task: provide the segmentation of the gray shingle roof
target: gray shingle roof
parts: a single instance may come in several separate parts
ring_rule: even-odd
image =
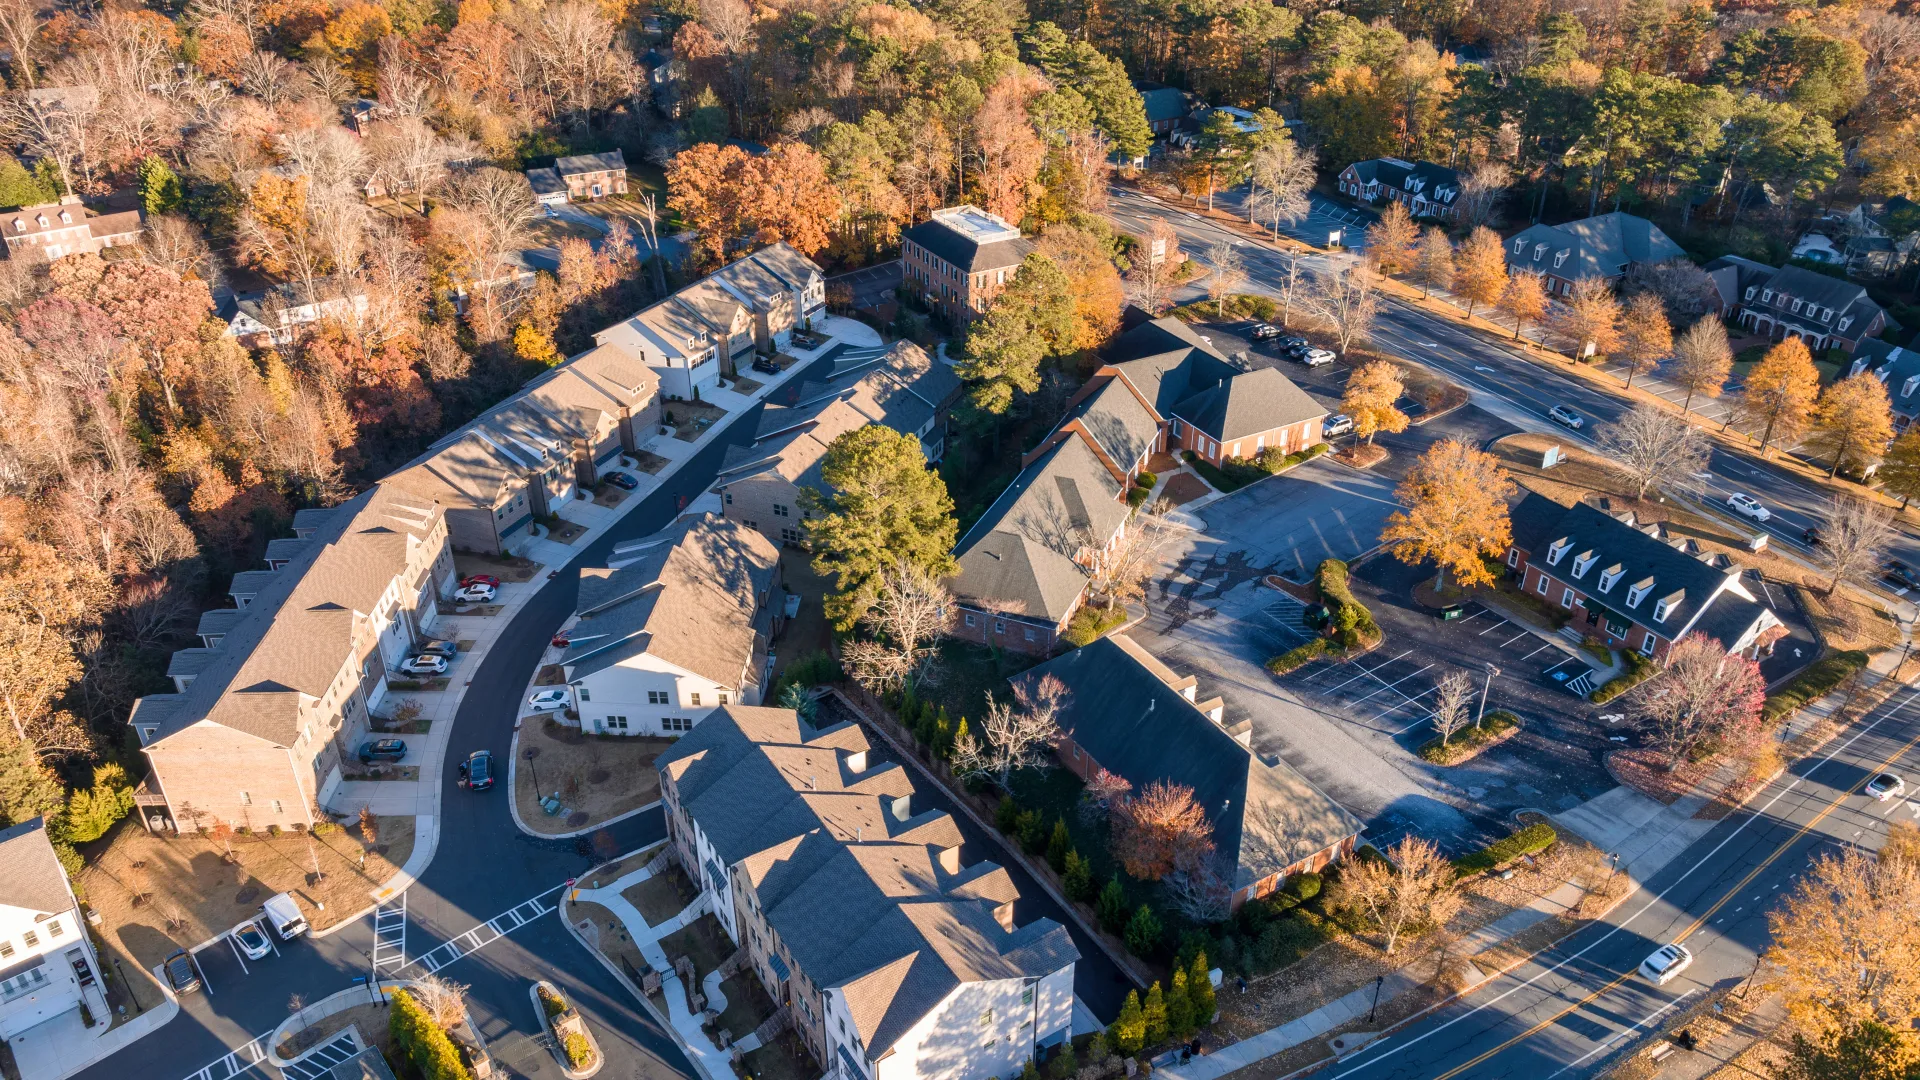
[[[619,569],[582,569],[578,604],[581,617],[568,634],[573,643],[561,660],[572,681],[646,652],[722,686],[738,687],[755,645],[754,621],[760,598],[770,592],[779,551],[761,533],[708,513],[670,525],[655,545],[643,550],[637,561]]]
[[[623,151],[617,149],[603,153],[561,157],[556,160],[554,168],[562,177],[587,173],[607,171],[625,171],[626,167]]]
[[[1109,385],[1092,393],[1068,414],[1068,420],[1076,420],[1117,466],[1127,468],[1139,461],[1151,447],[1159,433],[1159,424],[1149,410],[1123,386]]]
[[[1190,111],[1186,93],[1176,88],[1155,83],[1135,82],[1134,87],[1141,97],[1148,123],[1162,123],[1184,119]]]
[[[1651,221],[1633,215],[1616,212],[1556,225],[1535,224],[1507,239],[1505,251],[1509,267],[1550,273],[1570,281],[1594,276],[1609,280],[1624,273],[1632,263],[1657,263],[1685,257],[1685,252]],[[1565,250],[1569,257],[1556,267],[1556,256]]]
[[[1186,324],[1176,319],[1163,317],[1137,326],[1118,337],[1109,350],[1109,362],[1135,386],[1163,419],[1172,416],[1175,405],[1200,389],[1218,384],[1241,371]]]
[[[1202,390],[1174,406],[1174,415],[1218,441],[1238,439],[1327,415],[1328,411],[1275,368],[1258,368],[1253,371],[1238,373],[1213,387]]]
[[[1442,205],[1452,205],[1459,193],[1459,176],[1455,170],[1424,161],[1410,162],[1395,158],[1379,158],[1351,163],[1351,168],[1362,183],[1376,182],[1380,185],[1415,194]]]
[[[1017,267],[1033,248],[1032,241],[1025,238],[1003,240],[982,244],[936,219],[931,219],[905,230],[902,239],[916,243],[947,263],[965,272],[978,272]]]
[[[962,843],[957,827],[943,811],[911,815],[912,783],[894,763],[855,769],[857,755],[871,750],[865,736],[850,724],[815,732],[788,710],[729,707],[716,711],[659,757],[659,768],[678,794],[679,802],[724,861],[752,888],[764,918],[806,978],[822,988],[843,990],[866,1056],[878,1059],[958,986],[968,982],[1041,977],[1070,965],[1079,957],[1063,926],[1045,919],[1008,931],[996,920],[995,910],[1018,897],[1003,869],[988,863],[950,870],[941,853]]]
[[[1909,381],[1920,375],[1920,351],[1910,347],[1900,347],[1882,339],[1871,338],[1861,341],[1854,352],[1852,372],[1871,371],[1884,383],[1893,412],[1911,418],[1920,415],[1920,380],[1916,380],[1910,389]]]
[[[1158,780],[1190,786],[1208,818],[1217,850],[1233,858],[1237,890],[1359,833],[1364,824],[1281,759],[1262,760],[1133,655],[1140,648],[1124,635],[1112,635],[1070,652],[1015,678],[1022,684],[1052,675],[1064,682],[1069,694],[1059,726],[1101,766],[1133,783],[1135,792]]]
[[[1025,468],[957,545],[960,573],[948,583],[955,596],[994,609],[1055,623],[1066,616],[1086,585],[1086,576],[1072,558],[1084,546],[1101,546],[1122,526],[1131,511],[1121,499],[1124,488],[1081,437],[1063,437]]]
[[[46,914],[61,914],[75,905],[66,876],[44,827],[44,818],[37,817],[0,831],[0,904]]]

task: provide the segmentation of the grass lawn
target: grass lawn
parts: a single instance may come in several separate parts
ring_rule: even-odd
[[[672,740],[636,736],[590,735],[546,717],[523,720],[515,752],[521,760],[515,770],[514,797],[522,820],[536,832],[558,834],[589,827],[657,800],[659,776],[652,763]],[[539,804],[540,796],[557,793],[563,805],[562,813],[549,816]],[[539,751],[531,763],[525,760],[529,749]]]
[[[676,400],[666,404],[663,413],[664,422],[674,427],[674,439],[685,442],[694,442],[710,427],[726,414],[725,410],[704,401]]]
[[[1520,731],[1520,722],[1515,715],[1502,709],[1486,715],[1480,727],[1469,726],[1455,733],[1443,746],[1440,738],[1436,736],[1417,750],[1418,756],[1431,763],[1442,765],[1457,765],[1469,760]]]
[[[657,874],[624,890],[622,895],[640,911],[650,927],[659,926],[675,916],[698,897],[683,871],[674,865],[663,874]]]
[[[355,917],[373,901],[369,893],[390,879],[413,852],[414,832],[412,817],[383,816],[377,819],[377,844],[369,848],[354,827],[310,839],[299,834],[236,836],[232,843],[234,862],[226,862],[222,843],[190,833],[173,839],[149,835],[132,819],[123,822],[104,844],[91,845],[79,883],[91,906],[103,916],[99,937],[117,945],[143,969],[150,969],[175,948],[202,941],[257,915],[263,901],[281,892],[291,892],[313,929],[320,930]],[[314,858],[326,875],[319,880],[311,879]]]
[[[716,970],[734,950],[726,941],[716,917],[710,913],[659,941],[670,963],[682,956],[688,956],[693,962],[696,980],[704,978],[706,973]]]
[[[789,664],[807,656],[830,649],[833,636],[831,625],[824,613],[822,598],[831,587],[829,579],[815,573],[811,566],[811,555],[805,551],[783,547],[779,553],[784,589],[802,598],[797,616],[787,622],[775,642],[776,664],[773,680],[776,684]]]
[[[740,972],[722,982],[721,991],[728,1005],[720,1014],[716,1023],[716,1030],[726,1030],[735,1042],[753,1031],[773,1013],[775,1005],[762,987],[757,977],[750,970]]]

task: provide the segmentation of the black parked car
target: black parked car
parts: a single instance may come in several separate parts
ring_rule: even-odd
[[[761,372],[767,374],[778,374],[781,369],[769,359],[764,358],[758,358],[751,364],[752,370]]]
[[[462,783],[470,789],[478,791],[490,789],[494,784],[490,751],[480,750],[472,753],[460,767]]]
[[[176,995],[184,995],[196,992],[201,989],[201,981],[192,957],[185,949],[178,949],[167,957],[163,965],[169,984]]]
[[[1803,542],[1810,547],[1820,547],[1824,542],[1823,534],[1819,526],[1807,527],[1803,532]]]
[[[1261,341],[1279,337],[1282,333],[1281,329],[1270,324],[1262,322],[1255,325],[1251,330],[1251,338],[1256,341]]]
[[[621,489],[631,491],[638,487],[638,481],[630,475],[623,472],[614,471],[607,475],[607,482]]]
[[[1883,565],[1883,579],[1898,588],[1920,588],[1920,575],[1911,567],[1899,560],[1891,559]]]
[[[406,755],[407,747],[403,740],[396,738],[385,738],[362,743],[357,754],[362,764],[369,764],[375,761],[385,761],[398,762]]]

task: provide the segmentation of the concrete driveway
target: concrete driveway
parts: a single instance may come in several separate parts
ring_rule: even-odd
[[[1321,458],[1300,466],[1284,474],[1259,481],[1196,511],[1208,536],[1220,542],[1225,550],[1240,553],[1248,564],[1303,581],[1324,558],[1350,559],[1376,546],[1385,519],[1396,507],[1390,480]]]

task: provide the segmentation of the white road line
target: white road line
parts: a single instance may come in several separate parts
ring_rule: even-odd
[[[1362,702],[1384,690],[1394,689],[1399,684],[1418,675],[1435,665],[1428,664],[1390,683],[1380,680],[1381,686],[1348,704],[1349,708],[1356,707]],[[1403,698],[1408,696],[1403,692],[1399,692]]]
[[[1548,642],[1543,644],[1522,658],[1524,660],[1529,660],[1540,652],[1554,647],[1552,643]]]
[[[1620,924],[1613,926],[1588,945],[1523,982],[1433,1029],[1393,1046],[1370,1060],[1333,1076],[1332,1080],[1339,1080],[1419,1043],[1557,972],[1599,946],[1650,910],[1696,871],[1710,864],[1713,858],[1755,821],[1767,819],[1774,805],[1805,782],[1806,777],[1801,775],[1744,820],[1702,857],[1692,862],[1667,889],[1653,897]],[[1886,720],[1908,707],[1920,694],[1917,689],[1913,694],[1854,735],[1809,770],[1808,774],[1834,760]],[[1631,885],[1629,895],[1641,889],[1638,881]]]
[[[250,975],[250,971],[247,966],[235,939],[231,931],[224,935],[242,969],[244,974]]]
[[[1502,619],[1500,623],[1495,624],[1481,631],[1477,636],[1484,636],[1488,633],[1498,629],[1502,626],[1508,625],[1508,620]]]
[[[1366,677],[1410,654],[1413,650],[1406,650],[1401,654],[1386,661],[1372,669],[1362,668],[1359,674],[1353,676],[1332,687],[1328,688],[1324,693],[1329,694],[1356,680]]]
[[[1516,641],[1520,640],[1528,635],[1532,631],[1523,631],[1499,646],[1504,649],[1511,645]]]
[[[226,1054],[189,1076],[184,1080],[231,1080],[264,1060],[267,1054],[266,1041],[271,1035],[271,1030],[255,1038],[239,1048]]]
[[[556,910],[557,903],[547,900],[567,886],[561,884],[519,904],[402,965],[400,972],[419,964],[429,974],[436,973],[450,964],[489,945],[524,925]]]
[[[1676,1007],[1699,990],[1695,988],[1687,991],[1622,1031],[1616,1032],[1587,1053],[1554,1073],[1546,1080],[1553,1080],[1605,1050],[1621,1038],[1639,1029],[1642,1025],[1650,1023]]]

